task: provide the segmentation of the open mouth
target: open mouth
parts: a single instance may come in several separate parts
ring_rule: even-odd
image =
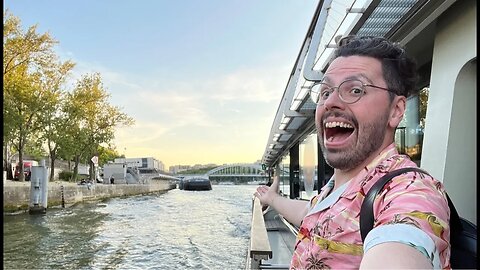
[[[351,124],[343,122],[333,121],[335,122],[325,122],[324,127],[325,138],[327,142],[332,143],[340,143],[344,141],[353,133],[355,129],[354,128]]]

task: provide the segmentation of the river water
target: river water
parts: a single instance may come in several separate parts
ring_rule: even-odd
[[[214,185],[212,191],[188,191],[175,189],[163,194],[136,196],[124,198],[116,198],[105,201],[106,206],[100,206],[96,203],[86,203],[64,209],[48,209],[46,215],[34,215],[24,214],[13,216],[4,216],[3,249],[3,269],[244,269],[246,255],[250,232],[252,196],[257,186],[241,185]]]

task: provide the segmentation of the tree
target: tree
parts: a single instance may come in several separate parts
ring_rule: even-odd
[[[34,66],[41,67],[48,63],[51,59],[53,46],[58,42],[51,37],[49,33],[39,34],[36,31],[37,25],[34,25],[28,28],[26,32],[22,31],[21,22],[19,18],[11,14],[7,9],[4,13],[3,30],[4,35],[3,44],[3,74],[4,76],[15,70],[24,66]]]
[[[107,146],[105,147],[100,145],[97,150],[99,159],[99,166],[102,166],[110,161],[114,160],[116,158],[120,158],[123,156],[121,155],[120,155],[116,149],[111,146]]]
[[[111,142],[114,138],[115,127],[120,126],[129,126],[133,124],[134,120],[121,111],[120,107],[112,106],[108,101],[109,95],[104,88],[102,79],[99,73],[85,74],[77,82],[73,92],[68,95],[69,102],[65,109],[68,113],[70,118],[75,120],[68,126],[68,138],[72,138],[76,141],[70,141],[68,148],[72,150],[75,163],[74,173],[74,179],[78,173],[78,163],[85,157],[88,161],[93,156],[98,154],[99,144]],[[90,179],[94,180],[93,162],[90,161]]]
[[[52,94],[42,86],[45,75],[51,67],[55,55],[52,49],[54,44],[57,43],[48,33],[40,34],[36,33],[36,25],[30,27],[25,31],[22,30],[19,19],[5,11],[4,14],[3,65],[4,121],[4,149],[8,149],[8,144],[12,143],[14,148],[19,154],[19,163],[20,171],[23,171],[23,154],[25,146],[32,135],[39,131],[40,127],[37,119],[39,114],[45,107],[45,105]],[[24,175],[20,173],[19,180],[24,182]],[[4,159],[8,162],[9,158]]]
[[[8,112],[14,120],[14,124],[10,126],[12,129],[10,134],[13,136],[11,142],[15,150],[19,155],[19,167],[20,171],[23,171],[23,159],[24,149],[30,139],[39,129],[37,118],[38,114],[42,109],[42,105],[41,98],[37,97],[42,95],[38,90],[37,78],[36,74],[32,75],[23,72],[23,76],[18,76],[15,78],[9,78],[8,82],[4,83],[4,97],[10,99],[13,105],[12,111]],[[23,173],[19,175],[19,181],[24,181]]]
[[[98,146],[103,143],[108,144],[114,137],[114,130],[116,126],[133,124],[133,119],[121,112],[120,108],[113,106],[108,103],[109,94],[105,91],[100,74],[84,75],[77,83],[72,93],[66,91],[63,86],[74,65],[70,60],[61,62],[53,51],[53,46],[57,43],[48,33],[40,34],[36,33],[36,25],[30,27],[24,32],[21,27],[20,19],[10,14],[7,9],[4,13],[3,89],[4,97],[3,103],[4,129],[4,152],[7,156],[4,160],[4,170],[9,166],[10,147],[18,151],[20,170],[23,170],[23,156],[27,145],[38,154],[41,154],[42,141],[45,140],[49,152],[51,169],[50,180],[53,180],[55,161],[59,155],[75,162],[74,179],[78,173],[78,165],[81,160],[89,160],[94,155],[98,155]],[[24,181],[24,177],[21,173],[19,181]],[[93,169],[89,175],[93,179]]]
[[[3,170],[7,172],[7,176],[9,179],[13,178],[11,164],[10,166],[11,160],[12,146],[11,142],[14,136],[14,131],[13,133],[14,128],[15,120],[13,112],[13,106],[11,98],[7,98],[4,93],[3,104],[3,154],[4,152],[3,159]]]
[[[44,105],[44,110],[40,113],[39,118],[43,140],[46,140],[50,159],[50,181],[53,181],[55,164],[59,143],[63,136],[68,122],[71,121],[66,114],[62,112],[62,98],[65,93],[62,87],[70,71],[73,69],[74,65],[71,61],[65,61],[67,62],[53,64],[45,75],[42,86],[49,94],[49,98]]]
[[[35,134],[33,134],[33,136],[26,143],[24,147],[24,153],[28,154],[30,156],[35,160],[39,160],[44,158],[47,154],[42,143],[42,141],[39,137],[42,135],[35,136]]]

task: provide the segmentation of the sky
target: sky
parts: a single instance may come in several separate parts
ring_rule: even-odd
[[[164,163],[166,169],[174,165],[253,163],[262,158],[277,109],[310,24],[318,1],[310,0],[144,0],[135,1],[115,0],[89,0],[75,1],[53,0],[4,0],[4,8],[21,20],[24,29],[37,23],[37,33],[49,32],[59,43],[54,49],[63,61],[69,59],[76,63],[67,87],[73,89],[74,81],[83,75],[99,72],[103,80],[105,89],[110,95],[109,103],[116,106],[136,121],[132,127],[120,127],[116,129],[114,144],[118,152],[129,158],[153,157]]]

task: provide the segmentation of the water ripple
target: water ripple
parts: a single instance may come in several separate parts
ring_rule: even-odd
[[[54,209],[47,211],[47,215],[33,216],[28,215],[4,216],[4,269],[239,269],[244,268],[245,256],[249,239],[251,212],[251,200],[255,187],[249,186],[214,186],[213,190],[200,192],[179,190],[172,190],[163,194],[139,196],[107,200],[104,207],[99,207],[95,204],[82,204],[66,209]]]

